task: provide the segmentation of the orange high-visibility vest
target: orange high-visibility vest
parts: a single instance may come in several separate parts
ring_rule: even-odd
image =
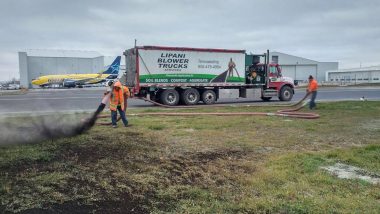
[[[114,85],[114,89],[115,87],[119,87],[121,89],[117,91],[118,90],[113,89],[111,96],[110,105],[110,110],[115,111],[117,110],[117,106],[120,105],[122,110],[124,111],[126,107],[124,103],[125,99],[127,99],[129,95],[129,90],[127,87],[123,86],[122,86],[120,82],[116,82]]]
[[[310,92],[317,91],[318,88],[318,84],[316,80],[314,79],[309,83],[308,90]]]

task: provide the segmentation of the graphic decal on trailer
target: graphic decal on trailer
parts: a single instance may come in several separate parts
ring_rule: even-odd
[[[244,53],[226,53],[222,52],[218,53],[212,52],[182,51],[147,50],[141,49],[139,50],[140,70],[140,83],[192,83],[244,83],[245,55]]]

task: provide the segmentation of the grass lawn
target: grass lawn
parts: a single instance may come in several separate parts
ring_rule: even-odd
[[[380,213],[380,184],[373,184],[360,180],[340,179],[319,168],[340,162],[362,168],[380,176],[380,102],[338,102],[318,104],[317,113],[321,114],[321,119],[313,120],[294,119],[285,117],[209,116],[167,117],[159,116],[129,117],[131,127],[125,128],[121,126],[115,129],[107,126],[97,126],[86,133],[79,136],[54,140],[48,140],[34,144],[0,146],[0,212],[39,213],[43,212],[96,213],[280,213]],[[221,112],[274,111],[280,109],[272,107],[217,107],[213,108],[181,109],[168,109],[148,108],[131,110],[130,113],[165,111],[194,112]]]

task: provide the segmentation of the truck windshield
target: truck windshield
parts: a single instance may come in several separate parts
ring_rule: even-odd
[[[269,72],[270,76],[277,77],[278,75],[277,67],[275,66],[270,66]]]

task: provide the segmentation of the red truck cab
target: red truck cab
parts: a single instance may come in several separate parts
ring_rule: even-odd
[[[278,91],[278,95],[280,100],[284,101],[291,100],[294,93],[294,83],[293,79],[289,77],[285,77],[282,75],[281,68],[278,64],[272,63],[271,63],[267,66],[269,67],[268,72],[268,77],[267,88],[274,89]]]
[[[276,63],[269,63],[268,59],[269,53],[261,55],[252,55],[247,57],[252,57],[252,60],[247,63],[251,64],[246,71],[247,77],[246,83],[254,85],[263,85],[263,90],[261,100],[269,100],[276,95],[282,101],[289,101],[292,99],[294,92],[294,86],[293,79],[289,77],[284,77],[282,74],[280,65]]]

